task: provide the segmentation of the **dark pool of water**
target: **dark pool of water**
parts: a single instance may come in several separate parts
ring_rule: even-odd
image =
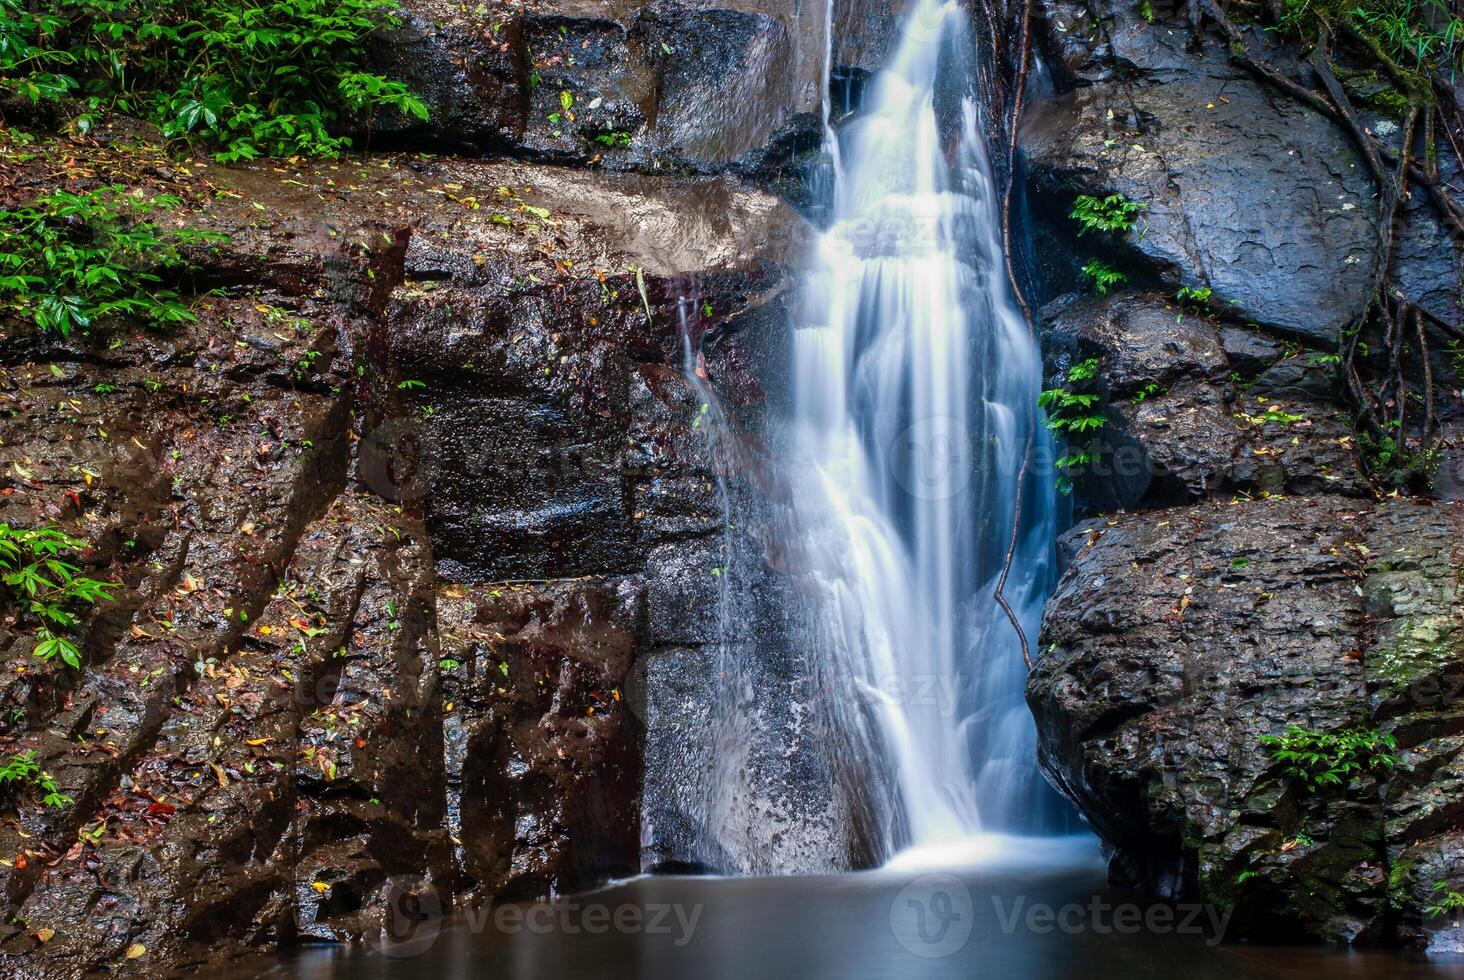
[[[767,879],[643,878],[545,905],[496,906],[476,914],[421,918],[395,942],[375,943],[365,949],[310,948],[276,962],[267,975],[298,980],[448,980],[475,978],[690,978],[694,980],[725,978],[1050,978],[1367,978],[1464,977],[1464,957],[1429,957],[1418,953],[1248,946],[1223,941],[1226,919],[1214,910],[1182,908],[1171,914],[1148,911],[1106,888],[1092,841],[1008,841],[954,871],[934,863],[845,876]]]

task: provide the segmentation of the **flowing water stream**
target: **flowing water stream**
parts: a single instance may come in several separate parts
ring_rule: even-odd
[[[966,14],[951,0],[917,0],[908,13],[897,50],[867,87],[864,106],[837,134],[827,132],[834,189],[794,341],[795,447],[799,533],[818,608],[817,658],[853,682],[859,697],[844,730],[871,732],[877,744],[863,755],[882,761],[870,777],[875,796],[890,799],[881,828],[886,855],[902,847],[951,844],[981,832],[1038,830],[1043,825],[1032,722],[1021,697],[1025,670],[1017,636],[992,595],[1017,521],[1018,530],[1006,595],[1029,636],[1035,637],[1042,601],[1051,584],[1055,508],[1050,480],[1031,478],[1019,516],[1015,485],[1029,438],[1046,439],[1033,414],[1041,380],[1039,352],[1011,297],[1000,239],[998,198],[988,163]]]

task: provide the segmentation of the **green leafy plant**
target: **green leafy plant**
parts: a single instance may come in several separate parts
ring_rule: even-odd
[[[12,754],[0,769],[0,785],[31,787],[41,794],[43,804],[48,807],[63,808],[73,803],[73,798],[60,792],[57,784],[49,772],[42,769],[36,759],[34,750]]]
[[[548,122],[555,127],[554,136],[564,135],[557,127],[574,122],[576,118],[573,108],[575,102],[573,94],[566,90],[559,93],[560,110],[551,113],[546,117]]]
[[[85,131],[99,114],[116,110],[145,117],[157,123],[168,137],[211,144],[222,162],[298,154],[336,156],[351,143],[333,130],[352,117],[369,125],[375,113],[388,108],[425,121],[428,108],[402,84],[366,70],[366,38],[376,30],[397,24],[395,0],[161,0],[140,4],[124,0],[76,0],[64,8],[65,16],[29,14],[23,0],[0,0],[0,84],[35,101],[71,97],[81,109],[73,121]]]
[[[629,131],[607,127],[603,132],[594,133],[593,140],[611,149],[621,149],[630,147],[632,143],[632,135]]]
[[[35,657],[48,662],[58,658],[73,669],[81,668],[80,650],[67,633],[74,632],[80,623],[75,608],[113,598],[108,591],[116,585],[80,575],[78,566],[67,560],[69,553],[84,550],[87,544],[54,527],[26,529],[0,523],[0,579],[12,599],[39,624],[36,633],[37,643],[32,652]]]
[[[1097,358],[1088,358],[1073,365],[1063,374],[1062,383],[1041,393],[1037,402],[1046,411],[1048,428],[1060,435],[1067,449],[1054,465],[1060,471],[1056,485],[1061,493],[1072,493],[1075,478],[1079,476],[1084,468],[1097,461],[1096,432],[1106,424],[1106,417],[1097,408],[1101,399],[1094,385],[1099,365]]]
[[[1092,258],[1081,268],[1081,274],[1091,285],[1094,291],[1099,295],[1106,295],[1111,288],[1128,281],[1128,276],[1114,269],[1098,259]]]
[[[1123,194],[1111,194],[1101,198],[1090,195],[1079,195],[1075,200],[1069,216],[1078,223],[1080,236],[1089,232],[1126,232],[1133,227],[1138,213],[1148,207],[1146,203],[1130,201]]]
[[[153,212],[177,206],[178,199],[164,195],[145,200],[128,196],[121,185],[109,185],[85,192],[52,191],[21,207],[0,210],[0,306],[29,315],[41,329],[66,335],[120,318],[139,320],[156,326],[194,320],[194,316],[174,291],[164,287],[160,271],[181,269],[189,265],[179,249],[188,243],[223,240],[219,234],[193,230],[164,230],[144,219]]]
[[[1135,404],[1141,404],[1150,398],[1163,393],[1164,388],[1157,383],[1152,382],[1145,385],[1133,395],[1131,401]]]
[[[1213,290],[1209,287],[1181,287],[1176,294],[1176,300],[1183,306],[1188,306],[1196,310],[1202,311],[1207,310],[1213,296]]]
[[[296,380],[303,381],[307,375],[314,370],[315,363],[321,355],[320,351],[312,349],[306,351],[296,360],[293,374]]]
[[[1405,68],[1423,70],[1432,63],[1459,64],[1464,51],[1464,24],[1444,0],[1283,0],[1276,30],[1313,40],[1321,29],[1334,29],[1345,24],[1359,31],[1374,41],[1388,57]]]
[[[1352,728],[1331,732],[1308,729],[1298,725],[1290,725],[1282,735],[1262,735],[1259,740],[1274,760],[1284,763],[1285,772],[1314,792],[1333,786],[1342,786],[1354,776],[1380,769],[1391,770],[1397,764],[1396,741],[1393,735],[1371,730]]]
[[[1411,485],[1432,486],[1442,459],[1441,450],[1436,446],[1412,446],[1397,434],[1397,425],[1389,426],[1391,432],[1377,435],[1360,431],[1357,438],[1360,455],[1367,470],[1375,479],[1388,486],[1399,487]]]
[[[22,0],[0,0],[0,87],[15,93],[33,104],[62,97],[75,88],[78,82],[69,72],[78,61],[75,53],[55,46],[58,33],[69,25],[67,19],[52,11],[32,11]]]
[[[1453,919],[1457,919],[1460,913],[1464,911],[1464,893],[1449,889],[1447,882],[1440,880],[1435,883],[1433,890],[1444,894],[1433,904],[1428,906],[1423,910],[1428,917],[1439,917],[1448,916]]]

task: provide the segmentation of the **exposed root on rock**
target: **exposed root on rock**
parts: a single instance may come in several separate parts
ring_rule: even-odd
[[[1430,480],[1430,465],[1440,446],[1432,356],[1433,342],[1439,334],[1458,342],[1464,329],[1424,310],[1395,280],[1392,265],[1404,222],[1403,207],[1414,187],[1423,189],[1439,219],[1458,245],[1464,243],[1464,212],[1440,177],[1435,147],[1439,132],[1463,166],[1464,120],[1452,88],[1442,78],[1425,78],[1401,68],[1374,39],[1346,20],[1334,25],[1322,20],[1306,60],[1321,86],[1321,92],[1303,85],[1252,51],[1245,33],[1228,17],[1218,0],[1199,0],[1202,13],[1215,23],[1228,41],[1231,57],[1264,83],[1337,123],[1350,135],[1377,189],[1379,206],[1377,262],[1370,271],[1366,304],[1341,338],[1337,370],[1360,429],[1369,439],[1390,445],[1393,458],[1408,460],[1403,480],[1421,490]],[[1380,67],[1407,102],[1396,150],[1382,141],[1359,120],[1356,108],[1338,76],[1338,63],[1346,48]],[[1410,411],[1409,402],[1421,403],[1422,411]],[[1415,154],[1421,134],[1425,152]]]

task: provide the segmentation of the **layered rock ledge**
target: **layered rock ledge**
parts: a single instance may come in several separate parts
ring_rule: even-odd
[[[58,525],[89,543],[88,573],[121,584],[86,626],[84,671],[54,673],[32,659],[33,631],[0,624],[0,747],[33,753],[75,803],[57,810],[28,799],[0,824],[0,880],[6,911],[0,953],[12,975],[65,976],[122,968],[185,969],[300,940],[347,941],[377,935],[390,889],[408,885],[460,896],[527,896],[585,886],[642,869],[642,718],[652,710],[669,726],[695,724],[694,708],[663,688],[636,692],[632,668],[658,656],[702,656],[727,526],[717,486],[724,473],[696,427],[701,397],[682,368],[686,343],[700,347],[698,369],[747,427],[778,390],[768,359],[785,345],[788,257],[803,248],[802,220],[776,198],[726,177],[618,176],[532,165],[391,154],[229,169],[170,157],[144,132],[118,127],[91,144],[12,145],[0,162],[10,198],[122,179],[142,194],[168,191],[184,200],[165,220],[227,234],[224,244],[198,247],[188,279],[198,320],[172,331],[59,336],[12,324],[0,342],[0,521]],[[783,818],[813,860],[844,867],[847,847],[791,812]],[[760,521],[749,509],[736,533],[752,569],[761,564]]]

